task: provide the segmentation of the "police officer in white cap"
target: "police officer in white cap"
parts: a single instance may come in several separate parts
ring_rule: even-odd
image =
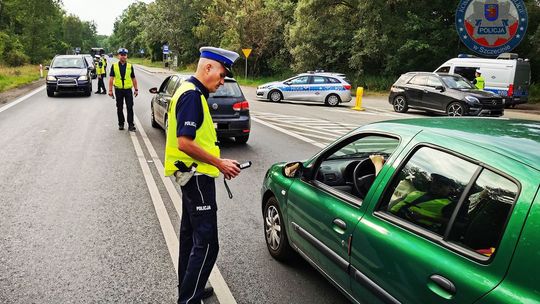
[[[482,76],[481,74],[482,74],[480,69],[477,69],[475,72],[475,79],[473,80],[473,84],[475,85],[477,89],[482,90],[484,90],[485,86],[485,80]]]
[[[175,164],[183,163],[188,167],[192,164],[197,164],[196,172],[182,188],[182,215],[180,231],[179,274],[179,295],[178,302],[183,304],[200,303],[202,299],[212,295],[213,289],[204,287],[218,255],[217,206],[216,202],[215,179],[221,172],[227,180],[233,178],[240,174],[239,163],[235,160],[220,158],[220,150],[217,144],[217,138],[207,101],[209,94],[215,92],[223,84],[226,76],[232,77],[232,65],[240,55],[235,52],[213,47],[201,47],[200,57],[195,75],[182,83],[172,98],[168,110],[168,124],[165,154],[165,176],[171,176],[179,169]]]

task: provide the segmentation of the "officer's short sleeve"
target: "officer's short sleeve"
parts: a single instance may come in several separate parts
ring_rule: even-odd
[[[131,72],[130,78],[131,76],[131,78],[135,78],[134,68],[132,65]]]
[[[196,91],[188,91],[182,95],[177,103],[176,107],[177,129],[177,137],[183,136],[187,136],[195,140],[196,135],[196,131],[202,123],[203,119],[203,111],[201,102],[200,93]]]
[[[473,79],[472,83],[475,84],[477,83],[477,79]]]
[[[113,66],[115,65],[111,65],[110,73],[110,77],[115,77]]]

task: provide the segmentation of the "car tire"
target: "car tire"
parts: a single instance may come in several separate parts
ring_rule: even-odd
[[[274,91],[270,91],[268,95],[269,96],[269,100],[273,102],[280,102],[283,98],[283,96],[281,92],[277,90],[272,90]]]
[[[290,259],[292,255],[292,249],[289,243],[285,225],[278,201],[273,195],[266,202],[264,207],[263,216],[265,239],[267,246],[267,248],[271,256],[277,260],[286,261]]]
[[[239,144],[246,144],[249,138],[249,135],[241,135],[243,136],[238,136],[234,137],[236,143]]]
[[[446,112],[448,116],[457,117],[465,115],[465,109],[463,105],[461,103],[457,102],[453,102],[448,105],[447,110]]]
[[[405,113],[408,111],[408,103],[406,97],[402,95],[397,95],[399,96],[394,97],[392,105],[393,105],[394,112]]]
[[[151,126],[154,128],[160,128],[160,126],[155,119],[154,110],[152,106],[151,108]]]
[[[325,104],[328,106],[333,107],[338,106],[341,101],[338,95],[334,94],[329,94],[326,98],[325,100]]]
[[[47,89],[47,96],[50,97],[54,97],[55,95],[55,91],[50,89]]]

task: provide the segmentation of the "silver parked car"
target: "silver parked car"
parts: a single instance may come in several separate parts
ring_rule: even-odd
[[[342,102],[350,102],[352,98],[350,90],[351,86],[344,74],[323,72],[306,72],[283,81],[267,83],[262,85],[257,88],[257,98],[262,99],[267,99],[274,102],[278,102],[282,100],[315,101],[324,103],[329,106],[335,106]]]

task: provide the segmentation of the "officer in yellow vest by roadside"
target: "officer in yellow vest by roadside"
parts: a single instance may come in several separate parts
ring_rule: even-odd
[[[109,96],[113,97],[113,84],[114,86],[114,93],[116,96],[116,103],[118,120],[119,130],[124,130],[124,126],[125,120],[123,110],[124,98],[126,103],[127,113],[128,130],[133,132],[136,131],[133,119],[133,97],[138,95],[138,85],[135,77],[134,70],[131,64],[127,62],[127,58],[128,50],[124,48],[120,48],[118,51],[119,62],[112,64],[110,72],[109,89]],[[135,91],[131,91],[133,87]]]
[[[96,54],[95,57],[97,58],[96,65],[96,72],[98,80],[98,87],[96,92],[93,93],[97,94],[106,94],[106,89],[103,78],[106,73],[105,67],[102,60],[99,55]]]
[[[477,89],[482,90],[484,90],[485,86],[485,81],[483,77],[481,76],[481,72],[478,68],[475,73],[475,79],[473,80],[473,84],[475,85]]]
[[[178,281],[179,292],[178,303],[200,303],[202,299],[212,295],[214,289],[205,286],[218,254],[217,205],[216,201],[215,180],[221,172],[227,180],[236,177],[240,171],[237,160],[220,158],[220,150],[217,144],[217,136],[207,102],[209,94],[215,92],[223,84],[226,76],[232,77],[231,69],[234,62],[239,56],[237,53],[219,48],[202,47],[200,57],[195,75],[183,82],[172,97],[168,110],[168,124],[165,154],[165,176],[172,176],[178,169],[174,162],[182,162],[187,167],[196,163],[196,173],[185,184],[181,183],[182,199],[182,214],[180,231]]]

